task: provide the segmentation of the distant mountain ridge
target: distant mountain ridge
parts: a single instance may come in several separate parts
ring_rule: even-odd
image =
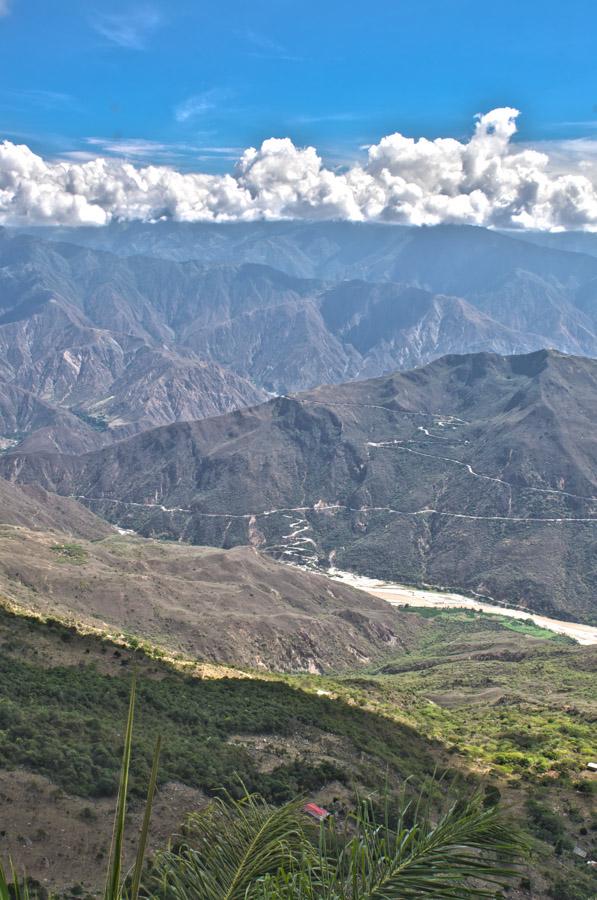
[[[0,235],[0,438],[8,446],[19,445],[27,449],[59,449],[71,452],[84,451],[162,423],[215,414],[264,399],[264,392],[214,361],[198,357],[191,347],[171,348],[172,331],[139,291],[127,264],[119,267],[117,258],[72,246],[42,242],[26,236],[9,239]],[[164,264],[156,266],[163,276]]]
[[[82,453],[158,425],[212,416],[259,402],[267,397],[419,366],[445,354],[469,352],[525,353],[549,346],[573,354],[597,357],[597,257],[473,227],[410,228],[342,223],[283,223],[226,225],[114,225],[104,229],[37,229],[34,236],[0,229],[0,446]],[[74,241],[43,240],[40,234]]]
[[[333,564],[387,579],[457,588],[555,615],[595,621],[597,514],[597,361],[541,350],[532,354],[505,357],[488,353],[447,356],[419,369],[364,381],[327,386],[213,419],[165,426],[97,451],[77,456],[7,453],[0,460],[4,476],[76,497],[109,520],[146,534],[226,547],[247,543],[284,559],[316,566]]]
[[[571,252],[585,256],[597,256],[597,234],[588,232],[561,232],[501,231],[466,225],[411,226],[375,223],[354,223],[343,221],[282,221],[240,223],[186,223],[163,221],[152,223],[130,222],[113,223],[105,227],[40,226],[16,230],[10,229],[10,233],[27,233],[42,239],[71,243],[124,256],[149,256],[177,261],[200,260],[210,265],[249,262],[268,265],[295,276],[336,280],[359,278],[370,280],[393,280],[393,268],[400,263],[409,247],[456,242],[472,250],[484,247],[492,252],[507,247],[519,260],[546,259],[536,252],[527,257],[524,246],[530,244],[559,253]]]

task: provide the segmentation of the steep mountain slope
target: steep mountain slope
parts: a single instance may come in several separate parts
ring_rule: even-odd
[[[316,574],[283,565],[248,547],[239,547],[228,551],[159,543],[145,539],[108,535],[113,530],[104,522],[104,533],[87,526],[92,542],[81,538],[76,544],[63,532],[27,528],[19,523],[19,528],[0,527],[0,594],[28,609],[65,616],[97,627],[124,632],[203,661],[278,670],[322,672],[356,667],[407,648],[425,625],[381,601]],[[94,516],[83,508],[70,531],[84,532],[83,514],[92,520]],[[60,497],[65,512],[78,504]],[[11,510],[8,518],[24,521],[25,516]],[[43,516],[30,518],[41,525]]]
[[[391,579],[422,582],[468,590],[557,615],[595,620],[597,513],[597,362],[542,350],[530,355],[503,357],[488,353],[445,357],[421,369],[367,381],[328,386],[218,418],[168,426],[79,457],[42,454],[6,453],[0,462],[4,476],[24,482],[38,482],[59,493],[76,496],[105,518],[144,533],[227,547],[246,542],[281,557],[313,565],[335,562],[337,566]]]
[[[451,227],[411,228],[325,223],[298,224],[289,222],[223,226],[133,225],[66,232],[72,240],[106,246],[120,254],[40,238],[0,231],[0,385],[27,392],[50,407],[78,415],[79,422],[64,422],[68,437],[57,426],[37,435],[35,427],[2,426],[0,440],[13,445],[30,436],[26,449],[88,450],[162,423],[206,417],[258,402],[268,393],[286,393],[420,365],[446,353],[486,351],[522,354],[549,345],[566,352],[597,357],[597,260],[594,256],[545,247],[480,228]],[[174,260],[125,255],[138,250],[174,255]],[[7,416],[19,419],[14,403]]]
[[[130,536],[118,536],[114,528],[75,500],[51,493],[36,485],[17,485],[0,478],[0,596],[30,610],[64,616],[99,627],[123,631],[202,660],[287,671],[326,671],[356,666],[407,648],[425,625],[366,594],[312,573],[285,566],[251,548],[240,547],[227,551],[158,542]]]
[[[71,453],[84,452],[110,443],[110,437],[100,425],[99,421],[89,420],[41,399],[32,392],[0,380],[0,451],[17,446],[24,451],[35,450],[58,451]]]
[[[216,414],[263,399],[264,393],[239,376],[197,356],[190,346],[176,350],[167,347],[173,333],[158,306],[153,310],[150,287],[145,283],[146,298],[139,292],[129,265],[118,266],[119,259],[68,245],[52,244],[24,236],[10,240],[0,234],[0,437],[9,446],[27,439],[26,449],[52,447],[73,453],[99,446],[161,423]],[[158,273],[152,273],[151,266],[139,266],[138,279],[163,284],[158,294],[164,302],[176,292],[176,279],[158,263]]]
[[[594,648],[580,648],[514,631],[495,620],[458,611],[437,615],[420,634],[408,654],[395,654],[378,670],[344,675],[254,676],[225,667],[197,666],[185,659],[166,661],[103,635],[84,633],[59,622],[10,613],[0,603],[0,692],[3,738],[0,766],[0,797],[9,814],[2,822],[1,851],[22,871],[57,893],[95,895],[103,890],[118,781],[122,732],[133,665],[138,678],[137,707],[124,857],[125,868],[132,864],[142,817],[148,769],[156,733],[165,736],[149,839],[150,850],[165,846],[189,813],[196,811],[224,787],[236,791],[239,781],[275,802],[305,795],[342,816],[355,797],[388,791],[397,799],[405,788],[416,795],[438,769],[447,772],[446,785],[458,771],[456,785],[479,786],[493,802],[501,794],[506,810],[512,808],[533,846],[533,862],[510,894],[518,900],[546,900],[562,896],[558,884],[584,899],[595,893],[591,870],[572,851],[577,846],[593,856],[596,847],[591,773],[585,770],[585,759],[592,746],[596,708],[594,681],[597,658]],[[445,802],[444,792],[436,792],[437,803]]]
[[[46,491],[37,485],[27,485],[19,486],[0,478],[0,525],[16,526],[23,530],[60,531],[64,536],[68,535],[89,540],[99,540],[114,534],[114,528],[75,501]]]
[[[98,420],[113,439],[119,439],[137,431],[176,421],[189,420],[217,415],[230,409],[246,406],[264,399],[264,392],[254,387],[244,379],[214,363],[200,359],[190,353],[185,356],[165,349],[157,349],[141,346],[132,357],[123,372],[110,384],[108,396],[85,405],[90,421]]]
[[[332,698],[327,690],[303,689],[304,676],[295,680],[261,673],[261,677],[227,667],[199,666],[189,659],[167,660],[133,649],[104,635],[82,633],[55,620],[47,622],[11,613],[0,604],[0,692],[3,739],[0,761],[0,794],[3,806],[1,853],[13,859],[16,867],[58,894],[95,896],[102,894],[118,785],[121,743],[133,666],[137,674],[137,705],[124,856],[126,870],[132,865],[141,821],[148,769],[156,734],[164,735],[158,787],[151,825],[150,848],[165,847],[190,812],[197,812],[210,796],[221,796],[222,787],[236,793],[240,779],[247,788],[278,804],[299,795],[330,801],[334,797],[351,798],[355,789],[370,793],[386,780],[400,786],[408,776],[416,791],[432,773],[441,748],[406,725],[366,711],[356,703]]]
[[[443,354],[459,352],[465,347],[468,353],[492,350],[496,352],[523,352],[533,349],[546,341],[504,326],[461,298],[434,293],[418,288],[410,288],[393,283],[372,284],[357,280],[344,282],[325,292],[322,297],[321,311],[325,324],[336,337],[353,347],[361,355],[359,378],[370,377],[396,368],[407,369],[437,359],[439,347]]]

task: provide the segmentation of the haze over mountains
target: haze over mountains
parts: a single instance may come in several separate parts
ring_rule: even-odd
[[[553,235],[550,248],[475,227],[410,228],[342,223],[258,223],[250,225],[158,225],[117,225],[102,229],[38,229],[33,236],[3,230],[0,235],[0,440],[5,447],[80,452],[100,447],[156,425],[211,416],[258,402],[271,393],[285,393],[414,367],[447,353],[479,352],[522,353],[545,347],[585,356],[597,356],[597,257],[556,248],[568,235]],[[591,235],[582,235],[582,247],[591,248]]]

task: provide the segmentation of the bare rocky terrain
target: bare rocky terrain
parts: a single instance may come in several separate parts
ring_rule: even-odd
[[[458,227],[408,228],[342,223],[255,223],[249,226],[162,225],[127,225],[99,229],[36,229],[32,235],[0,230],[0,450],[14,448],[77,453],[95,449],[161,424],[204,418],[251,405],[271,394],[288,393],[418,366],[446,354],[470,352],[524,353],[546,347],[597,357],[597,263],[588,243],[543,246],[480,228]]]
[[[0,804],[10,814],[11,829],[1,842],[2,851],[16,861],[29,876],[42,885],[67,891],[72,888],[96,892],[102,883],[113,824],[114,804],[111,797],[93,801],[70,794],[58,788],[47,778],[22,770],[0,772]],[[207,800],[201,792],[174,781],[164,786],[157,795],[149,843],[150,851],[163,847],[178,830],[189,812],[200,808]],[[130,828],[125,841],[124,856],[126,864],[133,865],[136,848],[136,837],[142,823],[143,805],[138,801],[132,804],[128,819]]]

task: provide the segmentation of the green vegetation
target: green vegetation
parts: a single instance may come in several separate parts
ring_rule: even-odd
[[[104,414],[96,415],[92,415],[79,410],[71,409],[71,412],[86,424],[99,431],[106,431],[109,427],[109,420]]]
[[[156,742],[143,823],[131,876],[123,876],[123,853],[137,681],[132,680],[112,841],[103,900],[138,900],[141,889],[147,900],[189,900],[200,897],[204,900],[363,900],[397,900],[411,896],[448,900],[464,894],[471,899],[495,896],[495,887],[504,886],[517,873],[509,866],[521,858],[524,846],[518,834],[498,816],[496,807],[487,808],[477,796],[460,799],[434,823],[421,812],[428,808],[418,800],[415,807],[403,797],[395,827],[390,826],[388,816],[377,822],[371,802],[357,802],[356,811],[336,827],[333,819],[320,825],[319,841],[301,814],[301,800],[275,807],[252,795],[213,801],[207,808],[190,816],[181,842],[172,849],[159,853],[143,876],[147,836],[157,778],[160,738]],[[11,864],[12,885],[0,864],[0,900],[27,900],[30,894],[27,882],[18,878]]]
[[[148,788],[145,812],[141,832],[138,840],[135,862],[130,879],[123,879],[123,848],[124,844],[129,777],[133,742],[133,730],[136,695],[136,677],[133,677],[130,693],[116,809],[104,894],[104,900],[138,900],[145,859],[150,818],[156,788],[161,739],[157,738]],[[34,894],[30,889],[28,879],[19,877],[11,860],[10,869],[12,882],[10,883],[0,861],[0,900],[28,900]],[[75,886],[71,891],[71,895],[79,896],[84,892],[80,886]],[[43,890],[43,896],[47,897],[47,892]],[[39,893],[34,887],[35,894]]]
[[[153,734],[169,735],[162,757],[160,781],[177,780],[212,794],[225,787],[237,795],[239,775],[250,791],[257,791],[270,801],[283,802],[301,792],[312,791],[331,781],[372,785],[388,765],[397,777],[415,776],[420,783],[435,767],[426,743],[409,727],[298,688],[283,681],[245,678],[200,679],[188,677],[138,651],[140,713],[137,719],[135,738],[138,748],[131,772],[131,790],[138,797],[145,789],[153,748]],[[0,684],[0,768],[22,767],[49,777],[63,789],[83,797],[113,796],[118,783],[118,765],[113,752],[120,742],[120,723],[124,717],[128,694],[126,679],[97,671],[100,663],[124,674],[135,655],[106,641],[101,648],[96,638],[81,639],[74,629],[56,623],[22,622],[4,610],[0,618]],[[261,772],[258,756],[246,748],[244,739],[254,735],[275,737],[281,746],[280,763]],[[70,665],[43,665],[29,648],[37,646],[41,636],[53,635],[73,659]],[[337,761],[321,752],[321,742],[328,736],[341,739],[346,748]],[[296,735],[311,734],[306,750],[292,750]],[[91,662],[89,648],[99,655]]]
[[[408,605],[401,608],[405,611],[414,613],[425,618],[438,620],[438,624],[449,627],[455,621],[461,624],[463,620],[475,623],[475,631],[481,626],[489,629],[501,630],[503,628],[522,634],[571,646],[575,646],[575,641],[565,635],[561,635],[537,625],[530,619],[518,619],[505,615],[497,617],[491,614],[474,610],[462,609],[448,609],[414,606]]]
[[[255,761],[244,747],[228,740],[234,734],[292,736],[297,729],[311,728],[347,738],[355,746],[408,775],[413,766],[405,763],[415,747],[421,752],[419,773],[433,767],[420,739],[407,728],[326,699],[311,696],[281,683],[236,679],[201,681],[172,674],[157,680],[141,679],[138,692],[142,703],[136,737],[140,748],[131,772],[132,791],[138,795],[147,777],[151,756],[151,734],[169,734],[160,774],[161,780],[179,780],[212,794],[223,787],[237,791],[235,773],[239,774],[251,790],[257,790],[267,798],[281,802],[299,792],[313,790],[332,780],[348,781],[352,776],[343,766],[324,761],[319,764],[298,759],[280,765],[269,773],[260,772]],[[50,777],[64,789],[84,797],[112,795],[116,789],[118,774],[113,748],[118,745],[119,723],[126,703],[127,685],[122,679],[105,676],[89,668],[60,667],[45,670],[4,657],[0,661],[0,767],[22,766]],[[370,783],[366,764],[356,774]]]
[[[533,869],[545,873],[546,881],[540,891],[534,883],[535,896],[571,897],[575,900],[592,900],[597,894],[595,874],[573,851],[578,844],[593,858],[597,858],[597,818],[591,813],[596,781],[586,773],[586,761],[595,757],[595,726],[597,715],[594,687],[597,670],[597,648],[584,648],[554,635],[536,635],[533,627],[512,630],[497,617],[459,610],[425,610],[425,615],[436,627],[423,636],[416,651],[387,660],[383,666],[343,677],[301,676],[292,679],[306,690],[325,690],[357,708],[400,722],[444,747],[452,767],[480,772],[490,780],[486,788],[491,802],[499,792],[507,804],[515,807],[536,848]],[[566,884],[566,893],[557,893],[560,884]]]
[[[494,897],[497,886],[505,887],[515,872],[511,864],[522,856],[523,845],[516,830],[502,820],[495,809],[484,809],[477,796],[452,804],[433,824],[424,814],[424,804],[403,801],[395,827],[377,818],[369,802],[358,803],[354,812],[336,825],[333,819],[321,826],[320,833],[307,825],[297,802],[276,809],[249,796],[239,802],[217,803],[189,819],[181,844],[172,851],[157,855],[147,883],[162,900],[175,896],[181,900],[199,897],[209,900],[381,900],[427,897],[439,900],[460,897],[474,898]]]
[[[578,843],[593,857],[597,850],[597,819],[591,817],[595,781],[585,772],[586,760],[594,757],[596,649],[512,631],[493,618],[454,612],[430,615],[434,628],[423,631],[417,651],[394,656],[380,667],[342,676],[284,676],[222,677],[201,680],[180,662],[168,663],[131,642],[129,649],[93,634],[86,636],[56,620],[40,621],[0,611],[0,769],[21,768],[47,776],[67,792],[88,798],[91,810],[97,797],[114,795],[120,779],[115,749],[123,745],[122,722],[126,715],[130,666],[137,668],[139,711],[134,728],[135,750],[131,764],[129,790],[132,798],[144,797],[151,770],[156,734],[165,736],[158,781],[178,781],[212,795],[242,799],[245,787],[275,806],[330,788],[328,807],[341,812],[355,789],[375,799],[386,780],[392,789],[393,827],[400,816],[397,793],[408,778],[411,794],[424,788],[438,805],[441,795],[431,778],[435,767],[459,773],[459,792],[469,793],[482,777],[486,781],[482,805],[488,809],[502,798],[535,843],[534,896],[548,896],[560,879],[571,897],[586,900],[595,895],[594,875],[572,851]]]
[[[549,640],[538,640],[536,635],[523,632],[530,642],[521,642],[499,619],[469,611],[426,610],[437,628],[422,639],[418,651],[400,656],[363,675],[319,679],[327,689],[344,700],[409,725],[419,733],[443,743],[451,753],[457,752],[476,763],[489,764],[494,771],[517,777],[566,777],[582,770],[595,752],[595,674],[597,670],[597,652],[551,634]],[[300,677],[304,686],[316,684],[310,676]]]
[[[83,564],[88,559],[88,553],[79,543],[63,543],[52,545],[50,548],[56,555],[60,561],[76,564]]]

